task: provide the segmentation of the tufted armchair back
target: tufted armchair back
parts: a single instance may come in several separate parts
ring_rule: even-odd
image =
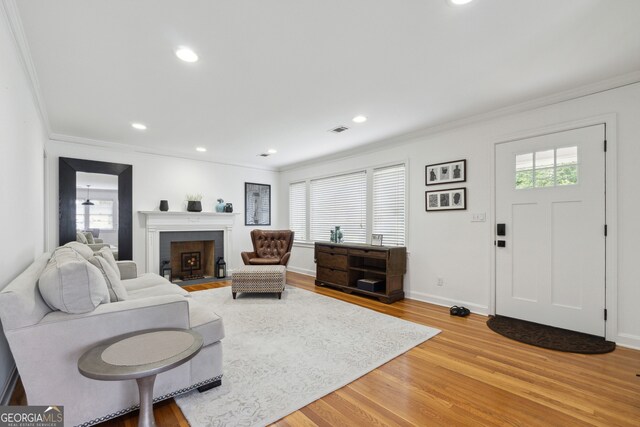
[[[294,232],[290,230],[263,230],[255,229],[251,231],[251,236],[254,252],[241,252],[243,260],[246,265],[287,265],[292,247],[294,238]]]

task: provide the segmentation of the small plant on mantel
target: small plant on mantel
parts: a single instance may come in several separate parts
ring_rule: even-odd
[[[201,212],[202,210],[202,206],[201,201],[203,197],[202,194],[198,193],[196,194],[188,194],[186,195],[187,205],[187,211],[192,212]]]

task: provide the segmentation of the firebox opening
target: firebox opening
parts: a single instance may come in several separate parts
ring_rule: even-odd
[[[171,242],[170,255],[170,261],[172,273],[172,281],[176,282],[200,279],[213,277],[215,273],[215,242],[211,240],[206,241],[181,241]]]

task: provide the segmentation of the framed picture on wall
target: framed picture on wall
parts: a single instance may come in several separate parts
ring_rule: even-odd
[[[425,166],[425,182],[427,186],[432,185],[459,182],[466,182],[466,159],[465,159],[455,161],[435,164]]]
[[[434,191],[426,191],[425,196],[426,212],[434,211],[457,210],[465,210],[467,198],[466,188],[455,188],[451,189]]]
[[[256,225],[271,225],[271,186],[267,184],[249,183],[245,183],[245,225],[249,226]]]

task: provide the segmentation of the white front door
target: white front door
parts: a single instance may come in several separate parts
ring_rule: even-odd
[[[496,314],[600,336],[605,335],[605,128],[603,124],[580,128],[496,145]]]

